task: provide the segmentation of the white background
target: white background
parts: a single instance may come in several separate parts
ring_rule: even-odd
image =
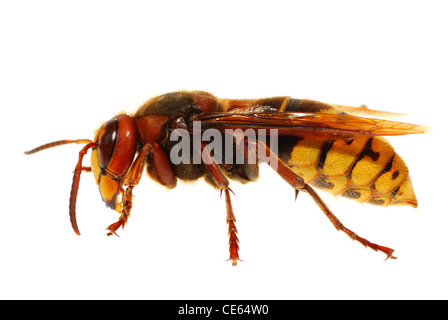
[[[447,141],[447,19],[443,1],[314,1],[310,2],[260,1],[164,1],[157,4],[134,1],[3,1],[0,5],[0,88],[1,124],[0,298],[69,299],[447,299],[448,278]],[[427,134],[389,139],[408,164],[420,208],[402,207],[380,208],[330,196],[319,191],[328,205],[347,227],[370,240],[396,249],[397,260],[384,261],[384,255],[365,248],[337,231],[307,195],[302,193],[294,203],[294,191],[268,168],[262,168],[260,182],[244,186],[232,182],[234,208],[239,232],[242,262],[234,269],[228,261],[227,228],[225,220],[225,204],[219,193],[201,182],[190,185],[179,183],[177,188],[168,192],[145,176],[135,190],[134,207],[129,223],[119,237],[105,237],[105,227],[117,220],[117,214],[105,207],[90,173],[82,175],[77,206],[80,238],[72,231],[68,217],[68,201],[73,171],[81,145],[69,145],[26,157],[22,152],[41,144],[59,139],[92,138],[94,129],[120,111],[132,112],[149,97],[181,89],[202,89],[224,98],[251,98],[282,95],[356,106],[365,104],[374,109],[410,113],[399,120],[430,124],[433,131]]]

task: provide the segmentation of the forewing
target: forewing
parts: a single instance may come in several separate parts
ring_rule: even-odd
[[[406,115],[403,113],[399,113],[387,111],[378,110],[370,109],[366,106],[364,105],[359,107],[355,107],[335,104],[330,104],[345,113],[352,115],[363,117],[363,116],[372,117],[391,119],[395,119],[404,115]]]
[[[308,113],[287,112],[269,113],[203,113],[195,115],[190,119],[193,121],[200,121],[202,130],[213,128],[223,132],[227,129],[240,129],[244,130],[250,128],[257,130],[262,129],[276,129],[278,135],[289,135],[294,136],[313,135],[326,138],[330,137],[335,138],[348,138],[352,136],[361,134],[363,135],[390,136],[423,133],[429,131],[425,126],[374,118],[367,118],[344,114]]]

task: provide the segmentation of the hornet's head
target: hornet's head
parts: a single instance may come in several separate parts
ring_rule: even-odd
[[[117,116],[106,122],[98,129],[96,136],[94,140],[95,145],[92,150],[91,161],[91,167],[95,180],[99,187],[101,197],[108,207],[115,209],[116,200],[123,182],[123,177],[130,167],[134,159],[137,146],[137,133],[133,121],[128,115],[123,114]]]
[[[97,131],[94,141],[86,139],[70,140],[62,140],[49,143],[26,152],[24,154],[30,154],[53,147],[71,143],[86,144],[79,153],[79,158],[74,171],[69,207],[70,220],[75,233],[80,234],[76,220],[76,202],[81,172],[82,170],[91,171],[87,168],[82,166],[82,160],[87,151],[92,148],[91,165],[91,170],[98,185],[101,196],[107,206],[114,209],[118,208],[120,204],[117,198],[122,190],[122,186],[126,177],[125,176],[133,162],[137,147],[137,133],[135,126],[131,117],[125,114],[120,114],[103,124]]]

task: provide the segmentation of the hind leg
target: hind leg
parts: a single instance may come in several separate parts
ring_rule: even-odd
[[[340,221],[330,210],[314,190],[312,187],[305,183],[303,179],[298,175],[274,154],[270,152],[269,148],[262,142],[258,140],[257,145],[260,154],[269,155],[264,160],[287,182],[294,188],[297,197],[299,191],[303,191],[309,194],[322,211],[333,224],[336,229],[342,231],[350,237],[351,239],[359,242],[365,246],[370,248],[376,251],[380,251],[387,255],[386,260],[387,258],[396,259],[393,255],[394,250],[390,248],[373,243],[362,237],[361,237],[343,225]]]

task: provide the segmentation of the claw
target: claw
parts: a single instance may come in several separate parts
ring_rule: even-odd
[[[237,266],[237,261],[245,262],[243,261],[245,260],[239,259],[238,257],[236,258],[230,258],[224,261],[232,261],[232,266]]]
[[[109,236],[114,235],[118,237],[121,237],[114,231],[111,230],[105,235]],[[108,230],[107,228],[106,230]]]
[[[394,260],[398,258],[396,257],[391,254],[389,256],[388,254],[384,261],[387,261],[389,258]]]
[[[105,229],[110,231],[107,234],[107,236],[111,236],[113,234],[119,237],[119,235],[115,232],[120,228],[118,227],[122,226],[122,222],[120,220],[112,224],[108,227]]]

